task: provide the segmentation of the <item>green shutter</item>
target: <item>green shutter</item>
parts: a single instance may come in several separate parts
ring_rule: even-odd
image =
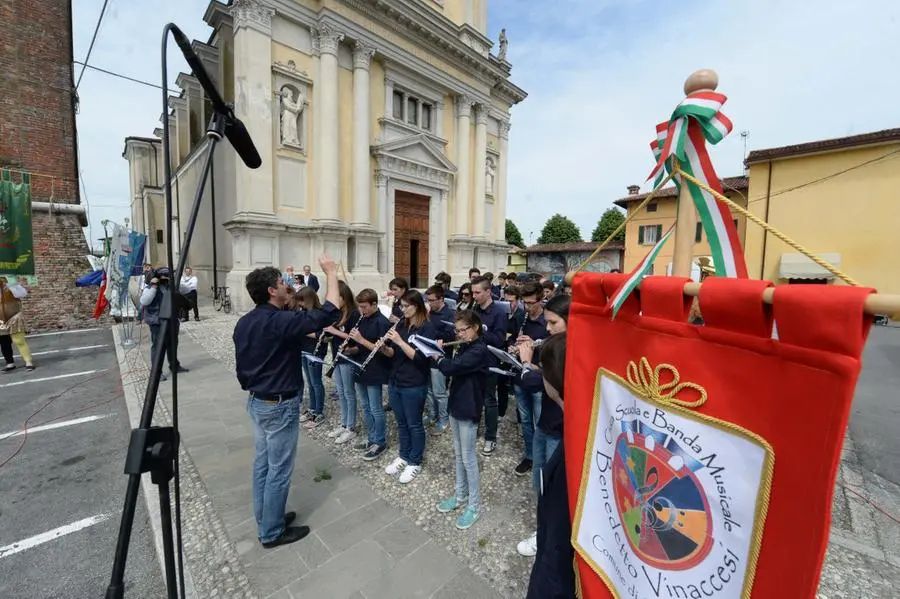
[[[644,243],[645,227],[640,225],[639,229],[638,240],[639,245],[641,245]]]
[[[661,223],[660,225],[656,225],[656,242],[660,242],[659,241],[662,237],[663,229]]]

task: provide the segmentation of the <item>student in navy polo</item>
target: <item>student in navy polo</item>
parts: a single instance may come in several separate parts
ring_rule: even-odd
[[[447,378],[434,364],[431,369],[426,400],[426,411],[433,434],[441,434],[448,428],[449,424],[447,408],[448,401]],[[429,311],[429,319],[436,332],[436,338],[446,342],[452,342],[456,337],[454,325],[455,312],[444,303],[444,291],[441,285],[435,285],[426,289],[425,296],[426,304]]]
[[[476,277],[470,285],[474,303],[473,310],[479,315],[483,325],[483,336],[487,345],[500,349],[506,350],[506,335],[508,323],[508,317],[506,313],[493,299],[491,295],[491,281],[485,277]],[[493,455],[497,447],[498,411],[497,384],[497,375],[488,373],[485,392],[484,415],[485,419],[484,444],[481,453],[486,456]],[[495,366],[500,362],[491,355],[489,366]]]
[[[366,461],[373,461],[382,455],[387,447],[385,416],[382,399],[384,385],[388,384],[391,370],[391,359],[394,355],[395,349],[385,341],[375,356],[370,356],[377,342],[384,337],[393,325],[379,310],[377,293],[371,289],[364,289],[356,295],[357,306],[362,316],[358,329],[351,334],[351,338],[361,349],[356,358],[361,365],[368,360],[364,370],[356,373],[356,393],[363,405],[368,439],[356,447],[366,450],[362,457]]]
[[[297,515],[293,512],[285,513],[298,442],[301,375],[301,340],[307,334],[325,328],[338,318],[341,301],[339,297],[335,261],[323,255],[319,261],[327,277],[326,300],[322,310],[302,311],[282,310],[288,296],[280,270],[272,267],[256,269],[246,276],[246,288],[256,307],[238,320],[233,333],[237,377],[242,389],[248,391],[247,410],[253,422],[255,435],[255,456],[253,466],[253,508],[260,541],[265,549],[295,542],[307,536],[310,530],[308,526],[289,527]]]
[[[413,334],[432,339],[436,337],[434,329],[429,320],[422,295],[417,290],[409,290],[399,299],[403,317],[397,327],[388,333],[388,339],[393,344],[394,352],[389,390],[391,406],[394,413],[398,431],[399,454],[385,470],[388,475],[394,476],[399,474],[399,482],[404,485],[414,480],[420,471],[426,442],[422,418],[430,372],[430,360],[408,343],[409,337]]]

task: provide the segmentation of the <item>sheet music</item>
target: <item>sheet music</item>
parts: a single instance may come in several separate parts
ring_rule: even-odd
[[[489,367],[489,372],[502,376],[511,377],[517,377],[516,373],[495,367]]]
[[[430,358],[434,356],[441,356],[445,354],[436,341],[431,339],[413,334],[409,337],[408,342],[421,352],[425,357]]]
[[[325,364],[325,361],[311,353],[307,352],[302,352],[302,358],[307,360],[313,363]]]
[[[488,346],[488,349],[492,354],[503,362],[507,363],[520,370],[522,370],[523,366],[521,362],[515,357],[508,353],[492,346]]]

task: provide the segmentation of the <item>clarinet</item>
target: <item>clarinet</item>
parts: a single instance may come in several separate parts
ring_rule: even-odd
[[[338,356],[343,352],[346,346],[350,340],[349,333],[347,338],[343,340],[336,353],[332,363],[326,374],[327,378],[332,378],[335,369],[338,361],[339,360]],[[351,329],[350,334],[351,334],[358,329],[363,319],[364,318],[360,317],[355,326]]]
[[[366,358],[361,365],[361,371],[364,371],[366,367],[387,342],[387,333],[375,342],[374,347]],[[393,324],[389,332],[395,330],[398,325],[400,324],[401,320],[399,320]]]
[[[547,338],[540,338],[542,339],[532,340],[532,348],[539,348]],[[518,356],[519,350],[517,345],[510,348],[510,355]]]

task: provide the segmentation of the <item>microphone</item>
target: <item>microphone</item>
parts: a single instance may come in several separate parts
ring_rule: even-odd
[[[216,112],[226,117],[225,135],[237,153],[248,168],[255,169],[261,167],[262,161],[248,131],[242,121],[235,116],[232,109],[226,104],[218,92],[200,60],[191,47],[190,41],[179,28],[173,25],[171,29],[172,34],[185,59]]]

